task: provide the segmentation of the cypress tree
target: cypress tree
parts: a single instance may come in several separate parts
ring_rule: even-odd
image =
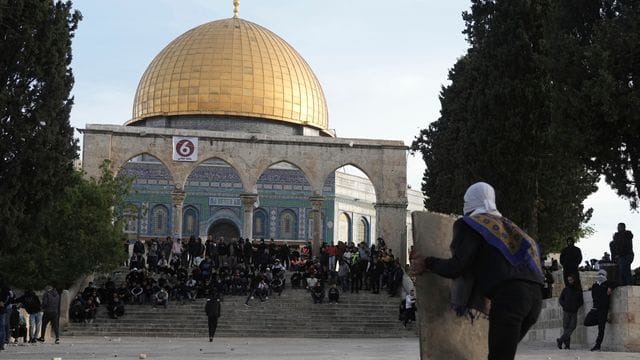
[[[580,89],[590,115],[585,117],[584,128],[590,130],[584,134],[588,151],[586,155],[593,169],[604,175],[606,181],[619,195],[628,199],[632,209],[637,209],[640,204],[640,191],[638,184],[640,171],[640,2],[633,0],[602,0],[597,24],[593,26],[592,40],[579,59],[583,61],[590,70],[589,76]]]
[[[588,170],[579,155],[580,142],[572,137],[573,125],[563,123],[553,97],[555,84],[550,65],[553,61],[549,46],[547,33],[554,9],[551,0],[473,0],[470,12],[463,14],[467,27],[465,31],[470,45],[467,54],[458,61],[448,76],[452,83],[443,89],[441,96],[442,109],[440,118],[421,133],[411,148],[422,152],[426,165],[423,189],[428,198],[426,206],[431,210],[448,213],[460,213],[462,209],[462,197],[467,187],[477,181],[486,181],[496,188],[498,205],[503,214],[523,227],[542,244],[545,251],[559,248],[566,236],[576,236],[590,216],[591,211],[583,209],[582,202],[594,190],[597,177]]]
[[[64,197],[67,188],[78,182],[74,174],[73,161],[77,158],[78,148],[69,119],[73,99],[70,94],[74,81],[71,69],[71,42],[81,16],[79,12],[73,10],[71,2],[44,0],[0,0],[0,82],[0,153],[2,157],[0,168],[0,236],[2,243],[0,250],[0,268],[5,274],[8,269],[22,263],[25,271],[44,276],[39,271],[51,239],[46,238],[47,230],[57,218],[51,218],[50,208]]]

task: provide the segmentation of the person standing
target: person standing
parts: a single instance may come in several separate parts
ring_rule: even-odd
[[[3,343],[10,343],[10,337],[11,333],[10,328],[10,315],[12,311],[13,305],[15,301],[15,295],[11,288],[6,286],[3,286],[0,292],[0,300],[4,301],[5,307],[5,312],[3,316],[4,318],[4,337],[0,338]]]
[[[559,298],[559,303],[563,310],[563,333],[561,337],[556,340],[558,348],[561,349],[563,344],[565,349],[570,349],[570,344],[571,336],[577,325],[577,311],[584,305],[583,296],[580,284],[576,279],[574,275],[570,274],[567,278],[567,285],[563,290]]]
[[[611,247],[613,261],[618,264],[620,285],[623,286],[632,285],[631,263],[633,262],[634,256],[632,240],[633,236],[632,232],[626,229],[626,225],[623,223],[618,223],[618,231],[613,236]]]
[[[416,305],[415,290],[411,289],[409,293],[405,296],[404,307],[404,316],[403,323],[405,328],[410,321],[416,321],[415,312],[416,312],[415,303]]]
[[[514,359],[518,344],[537,320],[542,307],[542,293],[541,288],[544,280],[538,244],[528,235],[511,221],[503,217],[496,207],[494,189],[488,184],[480,182],[470,186],[464,196],[464,217],[457,220],[453,226],[453,237],[451,245],[452,257],[448,259],[425,257],[417,253],[412,254],[412,264],[415,275],[430,271],[447,278],[455,279],[452,294],[452,304],[458,315],[463,316],[473,309],[489,314],[488,360]],[[490,311],[487,307],[487,299],[491,300]]]
[[[223,236],[220,236],[217,243],[216,248],[218,256],[218,266],[221,267],[225,264],[227,255],[228,255],[228,249],[227,245]]]
[[[38,341],[45,342],[46,328],[50,321],[51,322],[53,331],[55,336],[55,344],[60,344],[59,333],[59,318],[60,298],[58,293],[52,286],[47,286],[44,293],[42,302],[43,312],[43,317],[40,337]]]
[[[6,337],[5,330],[5,320],[7,311],[5,305],[4,299],[0,299],[0,350],[5,350]]]
[[[17,303],[21,303],[26,311],[29,315],[29,343],[36,343],[36,340],[39,336],[39,332],[42,322],[42,308],[40,300],[32,289],[27,289],[23,295],[16,300]]]
[[[243,256],[243,260],[244,266],[248,269],[252,263],[252,259],[254,258],[253,253],[253,247],[250,239],[246,238],[243,246],[243,250],[242,252]]]
[[[610,301],[610,297],[614,288],[614,284],[613,284],[607,280],[607,272],[604,270],[598,270],[596,283],[593,284],[591,291],[593,302],[593,310],[597,315],[598,333],[594,347],[591,348],[591,351],[600,351],[604,335],[605,328],[608,316]],[[586,317],[584,322],[587,322]]]
[[[281,256],[281,260],[286,270],[290,269],[290,264],[291,250],[288,244],[284,243],[281,247],[280,250]]]
[[[335,272],[336,268],[336,261],[337,249],[335,245],[334,245],[332,241],[330,244],[326,246],[325,250],[328,256],[329,266],[329,271],[334,272]]]
[[[208,299],[205,305],[205,312],[208,318],[209,341],[213,343],[213,339],[217,327],[218,319],[221,314],[221,308],[220,299],[221,298],[217,297],[213,299]]]
[[[565,287],[569,285],[567,279],[569,275],[573,275],[575,281],[580,282],[578,268],[582,261],[582,254],[580,248],[574,246],[575,242],[573,238],[569,237],[566,241],[567,245],[561,252],[560,259],[560,263],[563,268],[563,273],[564,283]]]
[[[176,259],[177,259],[179,264],[182,257],[182,244],[179,238],[176,238],[174,242],[172,243],[171,254],[171,259],[169,260]],[[182,263],[183,266],[186,266],[186,263]]]

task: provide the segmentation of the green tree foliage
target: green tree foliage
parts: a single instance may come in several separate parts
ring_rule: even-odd
[[[109,169],[108,163],[104,164],[101,179],[85,179],[80,172],[75,172],[72,178],[73,184],[65,189],[63,194],[50,206],[43,210],[45,216],[52,220],[45,227],[43,236],[34,241],[23,242],[17,251],[0,257],[0,272],[5,279],[10,279],[12,283],[34,288],[41,288],[48,283],[58,288],[67,288],[81,275],[96,271],[109,271],[117,267],[124,259],[121,242],[124,237],[121,217],[114,216],[114,209],[121,209],[124,204],[123,200],[130,188],[130,181],[124,177],[113,177]]]
[[[71,40],[81,15],[71,10],[71,3],[66,3],[38,0],[1,0],[0,5],[0,29],[2,36],[0,43],[0,153],[2,160],[0,168],[0,233],[4,248],[14,251],[26,241],[41,240],[44,227],[49,221],[42,210],[47,208],[71,184],[73,172],[73,161],[77,156],[77,142],[73,137],[73,130],[69,123],[69,115],[73,101],[69,95],[74,81],[69,65],[71,61]]]
[[[577,234],[592,212],[583,208],[582,201],[595,190],[596,175],[589,172],[580,156],[581,144],[574,136],[575,125],[561,121],[559,108],[554,101],[555,85],[552,75],[552,52],[547,42],[549,25],[553,18],[553,4],[551,0],[524,0],[494,1],[474,0],[470,12],[464,14],[467,35],[470,46],[466,55],[459,59],[449,74],[450,85],[443,88],[440,98],[442,108],[440,118],[422,131],[412,146],[413,150],[421,151],[427,167],[423,181],[423,190],[427,197],[426,206],[433,211],[448,213],[461,213],[463,203],[462,198],[467,187],[476,181],[486,181],[496,188],[498,205],[503,214],[518,223],[540,242],[546,251],[557,249],[566,236]]]
[[[122,247],[115,247],[116,239],[120,238],[110,210],[118,203],[123,188],[114,179],[104,176],[99,181],[83,180],[73,167],[73,162],[77,157],[78,145],[68,118],[74,100],[70,95],[74,80],[71,69],[71,41],[82,15],[73,9],[71,2],[44,0],[0,0],[0,157],[0,274],[6,282],[16,286],[40,288],[47,283],[60,287],[67,286],[82,273],[114,265]]]
[[[622,196],[628,199],[632,208],[637,209],[640,204],[638,181],[640,174],[640,2],[633,0],[602,0],[599,22],[594,26],[592,44],[585,48],[583,59],[591,71],[589,79],[581,89],[583,97],[589,100],[588,108],[593,116],[585,117],[587,121],[585,128],[590,129],[588,136],[589,143],[587,148],[592,167],[605,176],[605,180]]]

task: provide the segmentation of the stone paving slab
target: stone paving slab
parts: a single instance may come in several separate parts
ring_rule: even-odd
[[[58,358],[62,360],[79,359],[139,359],[142,352],[150,360],[182,359],[186,360],[205,359],[259,359],[271,360],[330,359],[363,359],[406,360],[419,359],[418,339],[296,339],[274,338],[216,338],[213,343],[209,343],[207,338],[177,338],[103,337],[63,337],[59,346],[49,342],[32,345],[7,345],[6,351],[0,351],[0,359],[31,360],[49,360]],[[527,346],[521,346],[516,359],[521,360],[585,360],[606,359],[617,360],[640,359],[640,353],[623,353],[605,352],[593,353],[586,350],[564,350]]]
[[[603,351],[599,352],[590,352],[588,348],[583,349],[579,348],[568,350],[560,350],[554,347],[547,347],[548,345],[538,347],[529,345],[519,345],[518,352],[516,358],[518,360],[594,360],[598,359],[623,360],[640,359],[640,353],[618,352]],[[603,347],[607,346],[603,343]]]

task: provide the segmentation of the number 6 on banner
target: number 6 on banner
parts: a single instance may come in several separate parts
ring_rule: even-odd
[[[197,161],[197,154],[198,138],[193,138],[173,137],[173,161]]]

